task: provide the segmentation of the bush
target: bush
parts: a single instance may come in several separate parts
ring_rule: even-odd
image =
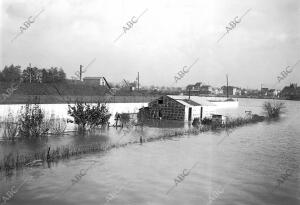
[[[106,104],[100,104],[100,102],[98,102],[95,106],[93,105],[77,101],[76,101],[74,106],[68,105],[68,114],[75,120],[71,122],[73,122],[78,125],[80,129],[85,130],[87,126],[90,128],[94,128],[100,125],[102,126],[103,125],[107,124],[109,119],[111,115],[108,110]]]
[[[19,128],[17,120],[15,119],[11,113],[9,113],[7,117],[6,119],[5,117],[4,123],[3,134],[3,138],[10,140],[14,140],[18,133],[18,130]]]
[[[192,123],[193,126],[199,126],[200,124],[200,119],[198,118],[194,118],[193,122]]]
[[[202,123],[202,124],[206,125],[210,125],[212,123],[212,119],[206,117],[201,121]]]
[[[46,121],[44,117],[44,113],[38,104],[26,104],[26,107],[22,106],[21,111],[21,113],[19,119],[19,135],[22,137],[28,137],[26,138],[35,137],[39,137],[44,136],[48,133],[50,125],[48,121]]]
[[[53,117],[55,116],[51,117],[50,122],[50,133],[56,135],[60,135],[64,134],[65,130],[66,130],[67,122],[65,119],[61,118],[55,118]]]
[[[126,124],[125,125],[129,123],[130,119],[130,117],[129,113],[121,113],[120,116],[120,121],[122,124]]]
[[[263,109],[266,113],[268,118],[278,118],[282,112],[282,109],[286,107],[285,106],[283,102],[272,102],[274,103],[269,102],[265,102],[263,105]]]
[[[261,122],[265,120],[265,117],[264,116],[260,116],[260,115],[255,114],[253,115],[252,116],[251,120],[257,122]]]

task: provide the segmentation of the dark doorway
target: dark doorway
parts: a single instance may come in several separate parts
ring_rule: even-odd
[[[192,108],[189,108],[188,115],[188,121],[191,121],[192,115]]]
[[[162,113],[160,109],[159,112],[159,118],[162,118]]]

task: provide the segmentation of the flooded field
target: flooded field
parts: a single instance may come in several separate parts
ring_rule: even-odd
[[[192,126],[186,123],[161,121],[149,122],[145,127],[134,127],[124,134],[121,129],[109,128],[84,136],[71,132],[63,136],[51,136],[46,139],[37,141],[18,141],[14,143],[0,143],[0,155],[11,152],[31,152],[49,147],[53,147],[71,144],[77,145],[104,142],[108,141],[135,142],[123,147],[114,148],[108,151],[82,155],[47,165],[23,169],[10,176],[1,176],[0,183],[0,203],[4,203],[3,198],[11,190],[11,197],[5,203],[10,204],[79,204],[144,204],[148,205],[185,204],[233,204],[283,204],[296,205],[300,203],[300,126],[299,119],[300,102],[285,101],[286,109],[280,120],[247,125],[233,129],[228,132],[222,131],[215,132],[211,131],[195,135],[187,135],[170,139],[163,139],[159,137],[167,132],[188,128]],[[223,114],[233,116],[243,116],[248,110],[258,114],[262,113],[262,103],[266,100],[240,99],[240,106],[236,109],[218,110]],[[139,143],[139,136],[158,139],[150,142]],[[124,105],[124,112],[131,111]],[[9,109],[0,106],[2,111]],[[66,112],[60,112],[64,117]]]

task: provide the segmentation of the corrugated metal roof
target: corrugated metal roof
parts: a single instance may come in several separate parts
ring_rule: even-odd
[[[202,97],[198,96],[190,96],[190,101],[189,100],[189,96],[179,95],[166,95],[169,97],[173,99],[186,106],[215,106],[217,106]],[[189,102],[193,102],[191,103],[187,103]],[[192,104],[195,103],[197,104]]]

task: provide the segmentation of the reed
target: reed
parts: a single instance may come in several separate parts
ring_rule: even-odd
[[[70,157],[79,155],[84,154],[108,150],[112,148],[127,145],[117,145],[109,142],[107,143],[101,143],[82,145],[77,146],[73,145],[69,145],[57,147],[53,149],[48,149],[40,151],[33,153],[27,153],[21,154],[17,152],[16,154],[10,153],[4,156],[0,163],[0,171],[8,171],[12,169],[16,169],[24,167],[28,164],[30,164],[35,160],[44,162],[52,162],[57,161],[61,159],[66,159]]]

